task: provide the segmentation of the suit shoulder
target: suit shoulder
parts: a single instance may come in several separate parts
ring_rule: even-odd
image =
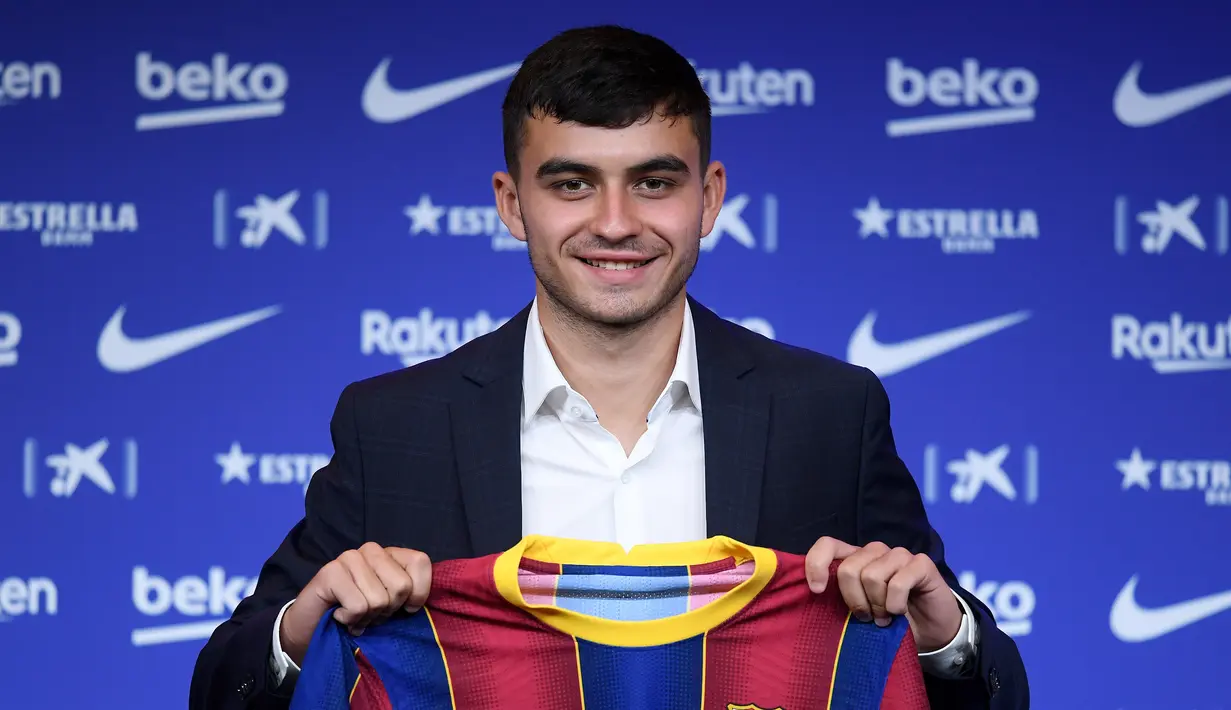
[[[454,358],[456,352],[441,357],[372,376],[350,383],[347,387],[356,397],[363,398],[405,394],[430,395],[435,392],[443,392],[461,372],[460,362]]]
[[[500,329],[484,334],[465,343],[452,352],[435,358],[352,382],[344,389],[343,397],[349,396],[361,401],[394,397],[407,397],[431,399],[447,399],[456,392],[459,380],[467,369],[491,354],[494,339],[498,337],[508,338],[510,334],[502,330],[507,324]]]
[[[828,354],[775,340],[733,324],[744,344],[755,358],[759,369],[763,369],[775,383],[797,390],[801,387],[849,387],[864,391],[872,382],[877,381],[876,375],[868,368],[850,363]]]

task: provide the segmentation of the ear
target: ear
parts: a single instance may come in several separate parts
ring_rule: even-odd
[[[725,168],[720,161],[712,161],[707,169],[703,185],[703,209],[701,229],[701,238],[707,237],[711,233],[719,213],[722,208],[726,192],[726,179]]]
[[[526,234],[519,202],[517,187],[511,175],[505,172],[496,172],[492,179],[496,208],[500,218],[511,234],[520,241],[526,241]]]

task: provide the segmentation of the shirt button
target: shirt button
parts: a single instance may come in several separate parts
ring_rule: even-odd
[[[621,477],[621,482],[626,484],[630,482],[631,478],[630,473],[624,472]]]
[[[571,410],[572,415],[576,417],[581,417],[582,413],[581,408],[574,406]]]

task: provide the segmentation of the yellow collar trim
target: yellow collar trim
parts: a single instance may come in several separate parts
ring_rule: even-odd
[[[550,627],[581,639],[612,646],[651,646],[668,644],[703,634],[729,619],[749,604],[766,586],[776,571],[777,556],[772,550],[743,544],[722,535],[694,542],[638,545],[627,552],[618,544],[575,540],[530,534],[497,558],[494,567],[495,584],[502,597],[513,605],[525,610]],[[544,562],[561,564],[625,566],[685,566],[709,563],[733,556],[737,565],[752,559],[755,564],[754,572],[744,581],[718,598],[699,608],[661,619],[634,621],[620,621],[591,616],[548,604],[530,604],[523,597],[517,576],[522,556]]]

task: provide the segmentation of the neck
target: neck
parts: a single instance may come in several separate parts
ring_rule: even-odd
[[[600,419],[643,421],[669,379],[677,357],[685,310],[685,295],[683,291],[665,308],[649,320],[632,326],[608,326],[583,321],[552,300],[539,288],[539,318],[545,338],[554,360],[569,385],[591,403]]]

